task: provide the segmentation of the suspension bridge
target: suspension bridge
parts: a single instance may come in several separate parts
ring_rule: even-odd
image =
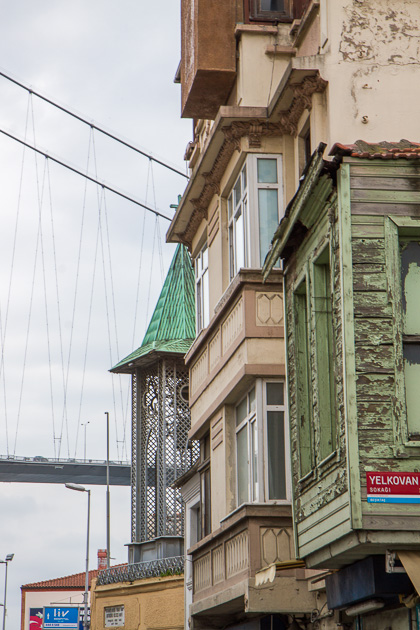
[[[129,379],[107,372],[118,360],[140,345],[141,329],[145,330],[154,296],[158,294],[172,251],[164,262],[161,222],[171,220],[170,213],[157,207],[154,167],[164,168],[183,185],[187,175],[170,164],[38,92],[4,72],[0,72],[1,79],[26,95],[22,132],[8,130],[0,113],[0,185],[3,198],[0,237],[0,454],[0,482],[106,484],[107,462],[97,456],[105,450],[103,425],[95,420],[98,404],[112,409],[114,455],[109,463],[110,485],[130,486],[130,465],[128,452],[131,412]],[[54,137],[63,135],[63,147],[69,140],[67,119],[86,129],[85,148],[84,164],[76,164],[43,148],[41,136],[47,119],[54,125]],[[117,146],[146,161],[146,166],[122,169],[128,179],[145,184],[145,199],[101,176],[107,169],[111,177],[122,168]],[[100,166],[99,137],[112,144]],[[34,101],[59,113],[55,118],[36,108]],[[87,427],[88,423],[90,448],[97,459],[86,458]],[[84,427],[84,458],[78,456]],[[152,482],[155,471],[147,470]],[[112,168],[114,154],[118,160]],[[69,175],[57,174],[60,169]]]

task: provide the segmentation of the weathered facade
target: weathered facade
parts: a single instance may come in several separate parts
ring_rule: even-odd
[[[106,585],[93,585],[93,594],[91,614],[91,626],[93,630],[104,630],[109,627],[117,627],[129,630],[148,630],[152,628],[164,628],[172,630],[183,630],[183,585],[184,581],[182,574],[162,577],[152,577],[126,582],[111,583]]]
[[[190,426],[188,374],[183,357],[191,345],[194,335],[194,279],[190,256],[184,246],[178,244],[153,314],[141,346],[112,368],[113,372],[130,374],[132,383],[132,425],[131,540],[128,545],[128,564],[109,568],[100,572],[92,593],[92,630],[110,627],[121,627],[131,630],[154,628],[177,630],[183,628],[184,606],[184,508],[179,488],[173,485],[174,481],[193,466],[198,457],[198,444],[189,441],[188,433]]]
[[[418,389],[416,378],[418,338],[416,331],[419,322],[418,297],[420,201],[420,145],[405,141],[398,143],[336,145],[333,149],[334,161],[323,160],[323,146],[314,155],[298,191],[278,229],[266,264],[267,270],[279,254],[284,259],[287,324],[288,386],[292,448],[297,454],[292,466],[297,550],[309,567],[342,569],[326,579],[329,607],[346,610],[363,602],[367,606],[374,598],[377,608],[391,607],[397,625],[407,622],[407,610],[397,596],[409,597],[420,586],[412,561],[420,563],[419,449],[416,404]],[[394,572],[393,562],[399,557],[408,574]],[[370,583],[367,575],[373,568],[378,578]]]
[[[192,466],[196,457],[194,450],[188,442],[190,419],[188,404],[188,377],[183,358],[191,343],[194,333],[194,282],[190,258],[184,247],[178,245],[158,301],[141,346],[112,368],[112,372],[132,374],[132,505],[131,516],[132,528],[128,562],[133,563],[183,556],[184,513],[179,489],[171,487],[174,480]]]
[[[188,574],[186,578],[187,623],[196,628],[293,623],[333,626],[341,620],[333,614],[347,606],[326,603],[322,571],[341,569],[379,553],[392,541],[402,548],[417,540],[416,528],[411,528],[410,512],[415,520],[416,506],[386,506],[366,501],[366,472],[394,470],[411,472],[409,453],[416,453],[403,423],[396,422],[390,392],[401,355],[395,354],[395,315],[389,302],[389,269],[377,230],[386,232],[384,216],[407,212],[417,203],[415,176],[402,175],[408,154],[415,161],[411,143],[394,144],[402,138],[420,138],[419,97],[420,4],[415,0],[236,0],[210,3],[199,0],[182,0],[182,59],[177,77],[182,87],[182,116],[194,118],[194,135],[185,152],[191,177],[168,232],[168,241],[185,243],[195,262],[197,336],[186,357],[190,375],[191,438],[201,440],[201,461],[182,481],[187,510]],[[385,138],[406,158],[391,161],[401,176],[387,170],[383,145],[376,163],[368,147],[369,166],[345,155],[342,163],[322,157],[338,142],[348,147],[361,137],[369,145]],[[283,296],[283,272],[275,267],[263,283],[261,270],[278,222],[286,232],[277,233],[280,250],[272,249],[271,268],[279,251],[288,263]],[[360,573],[375,573],[375,563]],[[395,597],[397,585],[386,583]],[[345,240],[354,230],[354,242]],[[387,577],[398,582],[398,573]]]

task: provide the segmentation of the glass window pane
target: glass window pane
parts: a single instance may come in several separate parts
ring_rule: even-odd
[[[280,411],[267,411],[267,433],[268,467],[268,487],[269,499],[286,499],[285,449],[284,428],[284,412]]]
[[[235,185],[234,190],[234,198],[235,208],[240,203],[241,197],[241,177],[239,177]]]
[[[203,327],[207,327],[209,322],[209,286],[208,271],[203,273],[202,280],[202,293],[203,293],[202,297],[203,323],[202,321]]]
[[[262,266],[265,258],[268,251],[275,231],[278,226],[278,191],[275,189],[260,189],[258,192],[259,218],[259,234],[260,256],[260,266]]]
[[[228,218],[230,219],[232,215],[232,194],[231,194],[228,199]]]
[[[239,404],[236,409],[236,426],[239,426],[244,419],[246,418],[247,414],[247,398],[245,397]]]
[[[249,406],[249,412],[253,412],[255,409],[255,388],[254,388],[249,392],[248,396]]]
[[[267,159],[257,159],[257,173],[258,183],[277,183],[277,159]]]
[[[203,269],[207,269],[208,265],[208,250],[207,246],[203,249],[202,254],[202,265]]]
[[[420,334],[419,314],[418,297],[420,293],[420,243],[412,241],[402,244],[401,257],[401,267],[402,285],[403,293],[402,297],[404,321],[404,334]]]
[[[199,332],[202,328],[202,314],[201,293],[201,282],[198,282],[196,288],[196,311],[197,317],[196,324],[197,332]]]
[[[248,428],[246,424],[243,429],[238,432],[237,437],[237,483],[238,491],[237,504],[240,505],[248,501],[248,441],[247,432]]]
[[[244,235],[244,221],[242,213],[236,220],[235,240],[236,258],[235,272],[238,272],[239,269],[245,267],[245,258]]]
[[[258,500],[258,451],[257,428],[257,424],[255,420],[251,423],[251,444],[252,466],[252,495],[251,500],[253,501]]]
[[[283,11],[284,9],[284,0],[261,0],[261,11]]]
[[[245,192],[247,185],[247,174],[246,165],[243,169],[242,174],[243,185],[243,189]]]
[[[403,346],[406,401],[408,428],[410,435],[419,439],[420,435],[419,393],[420,373],[420,343],[404,343]]]
[[[231,280],[234,277],[235,273],[235,263],[234,240],[234,228],[232,223],[229,229],[229,257],[230,277]]]
[[[267,405],[284,405],[284,390],[283,383],[267,383],[266,386],[267,401]]]

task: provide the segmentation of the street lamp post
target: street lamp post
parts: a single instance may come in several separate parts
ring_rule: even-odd
[[[105,412],[107,420],[107,453],[106,480],[107,484],[106,499],[106,534],[107,556],[107,569],[111,568],[110,567],[110,504],[110,479],[109,456],[109,413]]]
[[[7,554],[5,560],[0,560],[0,563],[4,563],[5,565],[5,583],[4,594],[3,615],[3,630],[5,630],[6,626],[6,614],[7,608],[6,610],[7,590],[7,583],[8,567],[8,563],[13,560],[14,554]]]
[[[81,492],[88,492],[87,521],[87,531],[86,554],[85,584],[85,590],[83,599],[84,607],[84,619],[83,626],[84,630],[88,630],[89,627],[88,622],[88,601],[89,579],[89,545],[90,523],[90,495],[91,491],[80,485],[71,483],[66,483],[64,487]]]
[[[87,423],[82,423],[81,427],[82,426],[84,426],[84,460],[86,463],[86,433],[87,425],[91,422],[89,421],[85,422]]]

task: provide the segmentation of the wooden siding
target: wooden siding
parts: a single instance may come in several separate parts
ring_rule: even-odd
[[[292,453],[298,454],[292,460],[297,549],[299,557],[313,558],[315,565],[326,547],[338,554],[337,560],[331,559],[329,566],[339,566],[354,555],[362,557],[373,552],[368,543],[363,550],[349,549],[354,544],[331,545],[340,539],[347,540],[352,530],[377,530],[384,552],[396,536],[402,536],[405,531],[420,531],[420,505],[366,503],[366,471],[420,471],[420,443],[404,445],[402,425],[404,421],[405,405],[402,390],[401,332],[397,314],[400,308],[398,264],[399,259],[398,236],[389,237],[391,216],[395,233],[399,224],[406,230],[415,222],[420,235],[420,166],[407,162],[363,161],[359,159],[344,159],[338,178],[338,202],[327,201],[303,239],[292,247],[286,262],[285,291],[287,325],[289,404]],[[304,280],[308,285],[308,297],[312,290],[314,261],[329,241],[332,251],[334,352],[337,446],[336,452],[322,462],[319,457],[317,364],[313,313],[309,313],[310,326],[309,352],[311,378],[309,382],[313,449],[311,471],[301,479],[299,456],[299,424],[296,394],[299,376],[296,370],[297,338],[295,323],[294,293]]]
[[[391,252],[386,237],[386,225],[389,216],[420,218],[420,167],[413,162],[396,162],[349,160],[351,193],[353,277],[356,363],[356,383],[359,459],[362,499],[363,527],[368,529],[391,530],[420,529],[419,519],[412,516],[420,514],[420,505],[366,503],[366,471],[414,471],[419,469],[420,459],[414,448],[412,457],[406,451],[403,457],[398,457],[396,437],[399,433],[398,426],[404,419],[400,412],[402,403],[397,387],[397,380],[402,367],[397,360],[398,346],[400,339],[396,325],[394,296],[388,280],[395,275],[390,266],[399,252]],[[399,283],[399,278],[394,278],[394,282]]]
[[[315,325],[314,314],[310,315],[312,321],[310,343],[311,400],[313,436],[313,465],[310,473],[301,478],[299,461],[298,457],[292,458],[292,468],[294,492],[294,508],[297,532],[298,557],[304,557],[321,546],[331,543],[338,537],[350,532],[350,512],[346,460],[343,378],[342,360],[341,289],[339,237],[337,223],[338,205],[335,198],[332,203],[327,202],[318,221],[303,241],[287,261],[286,286],[286,314],[287,318],[289,407],[291,431],[291,453],[299,453],[299,424],[297,420],[297,403],[296,398],[297,380],[295,360],[296,347],[299,342],[294,325],[294,292],[305,277],[309,285],[313,284],[312,264],[328,244],[331,250],[331,274],[333,289],[332,311],[333,315],[335,378],[335,393],[336,451],[322,461],[320,455],[319,412],[316,361]],[[331,221],[328,216],[328,209],[335,215],[335,220]]]

